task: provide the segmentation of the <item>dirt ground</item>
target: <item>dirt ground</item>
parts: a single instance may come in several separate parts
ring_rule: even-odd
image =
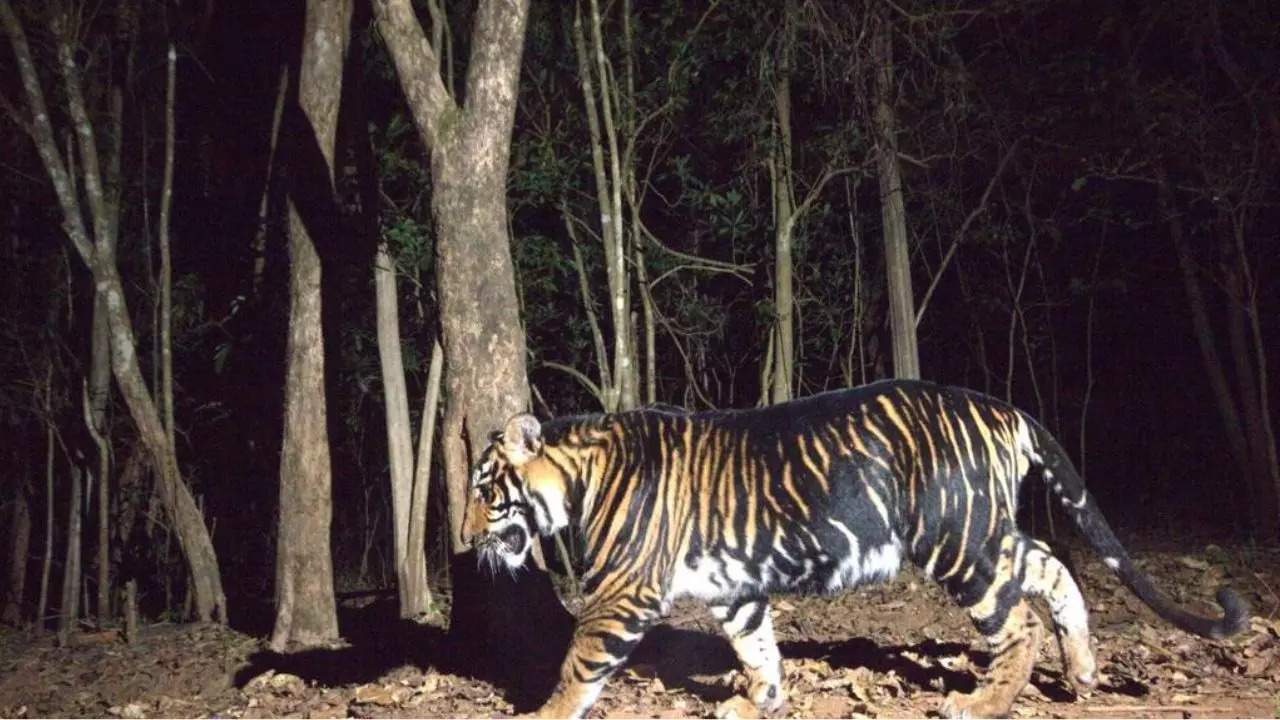
[[[386,609],[375,606],[343,612],[344,645],[282,656],[267,652],[262,638],[214,626],[151,625],[132,646],[111,635],[83,635],[74,647],[56,648],[51,640],[9,630],[0,634],[0,717],[500,717],[536,708],[537,699],[518,699],[493,682],[454,671],[439,625],[388,622]],[[1135,552],[1138,562],[1170,596],[1204,610],[1220,581],[1239,589],[1255,614],[1249,631],[1225,641],[1202,640],[1173,629],[1156,618],[1087,551],[1071,553],[1089,603],[1102,683],[1090,697],[1076,699],[1063,683],[1054,642],[1047,640],[1031,685],[1014,706],[1014,717],[1280,717],[1280,550],[1165,542]],[[895,582],[826,598],[779,597],[773,607],[790,694],[789,717],[920,717],[932,714],[949,690],[970,690],[987,660],[967,619],[937,587],[913,572],[904,572]],[[681,604],[665,624],[652,631],[628,668],[610,680],[591,717],[712,717],[750,714],[733,693],[735,659],[703,607]]]

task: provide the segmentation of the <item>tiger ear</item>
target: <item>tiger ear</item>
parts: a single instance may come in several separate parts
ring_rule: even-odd
[[[540,452],[543,444],[540,422],[532,415],[525,412],[514,416],[508,420],[501,436],[501,441],[503,450],[510,462],[517,466],[521,465],[529,461]]]

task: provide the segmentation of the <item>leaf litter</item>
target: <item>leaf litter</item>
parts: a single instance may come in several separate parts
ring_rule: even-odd
[[[263,640],[213,625],[149,626],[135,646],[104,635],[59,649],[50,637],[0,629],[0,717],[243,717],[504,717],[536,708],[513,705],[504,689],[485,680],[442,672],[407,653],[399,664],[368,678],[357,668],[339,668],[322,677],[253,665],[265,649]],[[1213,545],[1192,553],[1170,540],[1136,554],[1142,567],[1171,598],[1207,610],[1217,585],[1224,580],[1244,593],[1254,615],[1246,632],[1224,641],[1203,640],[1170,628],[1137,601],[1088,551],[1080,551],[1075,570],[1089,602],[1101,682],[1091,696],[1077,700],[1063,681],[1054,641],[1046,640],[1032,682],[1013,708],[1014,717],[1275,717],[1280,710],[1280,606],[1280,551],[1252,547],[1233,552]],[[772,605],[788,692],[787,717],[897,717],[930,715],[950,691],[971,691],[988,659],[966,615],[935,585],[908,570],[892,583],[825,598],[787,596]],[[745,683],[717,626],[700,604],[682,601],[624,671],[611,680],[590,717],[758,717],[743,695]]]

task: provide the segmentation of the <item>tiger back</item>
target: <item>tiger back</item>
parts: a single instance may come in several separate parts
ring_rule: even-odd
[[[1007,715],[1035,665],[1044,625],[1026,600],[1038,596],[1047,600],[1067,679],[1080,692],[1097,682],[1084,601],[1073,578],[1047,546],[1019,532],[1014,519],[1022,480],[1036,468],[1108,566],[1163,618],[1189,632],[1216,638],[1242,629],[1247,613],[1231,591],[1218,592],[1226,613],[1220,619],[1196,615],[1169,603],[1131,563],[1057,441],[1024,412],[980,393],[915,381],[887,381],[757,409],[682,413],[666,408],[558,419],[542,424],[530,415],[518,415],[494,435],[474,467],[463,535],[487,565],[521,567],[536,536],[574,525],[582,537],[584,602],[556,690],[541,710],[544,716],[580,717],[592,706],[604,683],[675,600],[691,596],[707,602],[742,662],[750,700],[764,713],[778,713],[786,702],[767,598],[775,593],[828,593],[890,579],[907,559],[943,585],[967,611],[992,652],[988,681],[969,694],[951,693],[941,709],[948,717]]]

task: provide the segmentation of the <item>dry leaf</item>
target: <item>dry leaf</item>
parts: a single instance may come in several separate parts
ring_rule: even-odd
[[[869,703],[871,699],[867,688],[873,685],[875,680],[874,675],[868,668],[863,667],[859,667],[852,670],[848,671],[849,683],[849,689],[852,696],[865,703]]]
[[[1188,568],[1202,571],[1210,569],[1210,564],[1197,558],[1189,556],[1179,556],[1178,562]]]
[[[784,599],[777,601],[772,604],[773,608],[781,612],[791,612],[796,610],[796,606]]]
[[[1246,662],[1243,673],[1247,677],[1264,677],[1269,675],[1269,669],[1275,660],[1275,656],[1261,654],[1251,658]]]
[[[354,701],[359,704],[368,704],[384,706],[389,706],[397,704],[397,699],[395,693],[391,690],[385,687],[370,683],[357,687],[354,694]]]
[[[306,686],[305,681],[297,675],[286,673],[278,673],[266,678],[266,684],[276,692],[288,695],[294,695],[304,693]]]
[[[895,696],[900,696],[904,694],[904,688],[901,679],[894,670],[890,670],[887,674],[879,677],[876,682],[876,686],[888,690]]]
[[[758,718],[759,714],[753,703],[741,696],[734,696],[716,706],[715,716],[724,720],[744,720]]]
[[[847,714],[850,704],[848,699],[840,696],[818,696],[814,701],[811,709],[808,714],[815,717],[828,718],[833,718],[842,717]]]

